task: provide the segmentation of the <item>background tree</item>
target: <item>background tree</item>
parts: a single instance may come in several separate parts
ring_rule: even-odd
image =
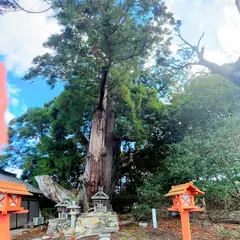
[[[138,197],[142,208],[157,207],[165,201],[161,196],[168,191],[171,186],[194,180],[198,186],[206,190],[206,198],[208,203],[213,203],[217,200],[224,204],[238,201],[239,195],[239,143],[238,131],[239,127],[239,88],[231,83],[226,79],[218,75],[214,75],[209,77],[199,77],[195,79],[186,87],[184,92],[175,96],[168,107],[169,124],[157,124],[162,127],[156,131],[152,141],[149,139],[148,149],[156,149],[156,151],[162,151],[164,145],[159,145],[160,142],[166,141],[165,156],[162,160],[161,167],[155,173],[149,172],[143,186],[138,188]],[[157,163],[160,159],[156,156],[150,160]],[[147,151],[144,156],[148,156]],[[175,121],[171,124],[173,118]],[[175,131],[178,135],[176,138]],[[164,132],[164,125],[166,127]]]
[[[10,141],[5,155],[1,157],[2,163],[10,164],[16,166],[24,170],[22,177],[34,184],[35,183],[34,176],[43,175],[42,179],[37,177],[40,184],[44,184],[43,179],[50,180],[45,175],[51,176],[56,182],[67,189],[78,188],[82,187],[82,182],[80,178],[84,170],[84,159],[87,153],[88,148],[91,124],[92,111],[95,105],[95,97],[91,96],[92,90],[91,86],[83,85],[81,80],[74,79],[74,81],[70,81],[61,95],[57,97],[50,102],[45,104],[44,108],[36,108],[28,110],[25,114],[20,117],[13,120],[10,124]],[[114,176],[114,183],[126,175],[131,175],[131,188],[135,188],[142,182],[137,177],[136,172],[131,170],[133,166],[131,156],[134,156],[137,151],[145,145],[147,140],[153,131],[154,125],[153,120],[157,114],[163,110],[164,106],[158,96],[158,91],[143,85],[133,85],[119,88],[119,91],[125,91],[125,94],[121,94],[118,98],[118,104],[116,108],[116,123],[115,130],[118,135],[123,135],[134,134],[135,138],[135,142],[125,141],[121,141],[122,149],[119,149],[119,162],[117,172]],[[155,168],[154,161],[149,168],[149,163],[140,161],[137,165],[138,177],[148,168],[148,170]],[[50,197],[47,188],[44,192]]]
[[[0,15],[2,15],[7,12],[11,11],[15,11],[17,10],[17,6],[12,2],[8,0],[1,0],[0,3]]]

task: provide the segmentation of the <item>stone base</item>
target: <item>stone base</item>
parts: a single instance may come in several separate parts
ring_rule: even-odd
[[[71,223],[70,219],[51,219],[53,220],[49,220],[48,228],[47,233],[48,234],[56,233],[61,232],[61,233],[65,232],[69,232],[70,230]]]
[[[94,234],[98,235],[102,233],[106,233],[117,232],[119,231],[119,227],[117,214],[113,212],[90,212],[92,213],[87,213],[80,216],[77,221],[76,228],[76,235],[83,235]]]
[[[89,236],[102,234],[107,233],[118,232],[119,230],[119,226],[117,214],[114,212],[93,212],[89,213],[85,213],[78,217],[76,224],[75,233],[76,236]],[[49,222],[47,234],[51,234],[60,232],[65,234],[65,236],[68,235],[72,235],[73,231],[71,229],[71,223],[70,219],[52,219],[54,220],[49,220]]]

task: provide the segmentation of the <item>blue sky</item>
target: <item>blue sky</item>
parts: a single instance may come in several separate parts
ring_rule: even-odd
[[[63,87],[60,83],[57,87],[52,90],[46,83],[44,79],[35,81],[36,82],[31,83],[31,81],[22,80],[22,76],[17,75],[14,71],[8,71],[7,76],[7,82],[9,98],[9,113],[15,116],[19,116],[23,113],[29,108],[32,108],[38,106],[42,107],[45,103],[52,99],[62,91]],[[4,58],[0,59],[4,62]]]
[[[55,19],[51,18],[51,11],[44,14],[28,14],[24,12],[16,12],[14,13],[9,13],[3,16],[0,16],[0,30],[1,34],[0,43],[0,61],[4,62],[7,68],[7,84],[9,100],[9,107],[6,113],[6,120],[8,122],[15,117],[19,116],[25,112],[30,108],[38,106],[42,106],[47,102],[56,96],[59,95],[63,88],[60,84],[53,90],[48,86],[44,80],[39,80],[31,84],[29,83],[32,81],[26,81],[22,79],[27,70],[31,65],[32,59],[36,56],[44,53],[50,50],[44,49],[42,45],[52,33],[56,33],[60,31],[60,29]],[[20,0],[19,3],[27,9],[36,10],[46,9],[47,5],[42,0]]]
[[[15,117],[19,116],[32,107],[41,106],[56,96],[62,91],[63,87],[59,85],[52,91],[43,79],[31,84],[27,81],[21,80],[24,74],[30,66],[33,58],[50,50],[43,48],[42,44],[51,34],[59,32],[60,28],[55,19],[51,18],[51,12],[47,12],[43,14],[28,14],[24,12],[16,12],[0,16],[0,30],[1,34],[0,43],[0,61],[4,62],[8,71],[7,80],[9,99],[9,107],[6,116],[7,123]],[[220,64],[229,61],[236,60],[240,52],[240,25],[239,23],[240,17],[234,5],[234,0],[166,0],[167,5],[174,14],[176,18],[182,20],[182,34],[189,42],[196,43],[203,30],[205,34],[203,41],[205,48],[205,57],[210,60]],[[46,9],[47,4],[40,0],[20,0],[19,3],[27,9],[36,11]],[[174,43],[172,47],[173,51],[177,51],[179,40],[174,38]]]

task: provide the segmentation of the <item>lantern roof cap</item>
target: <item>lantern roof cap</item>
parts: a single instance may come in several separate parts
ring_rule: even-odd
[[[67,198],[66,197],[63,201],[56,204],[55,207],[66,207],[71,205],[71,200]]]
[[[204,192],[199,190],[199,189],[194,186],[193,187],[193,182],[188,182],[190,183],[187,183],[175,186],[172,186],[172,189],[169,191],[170,192],[164,195],[166,197],[180,195],[186,192],[187,191],[191,192],[191,194],[196,195],[206,194]]]
[[[9,183],[11,182],[0,181],[0,192],[3,193],[11,194],[22,195],[26,195],[31,196],[34,194],[29,193],[25,186],[23,184]]]
[[[66,208],[71,209],[80,209],[81,207],[77,205],[76,206],[76,201],[72,201],[72,204]]]
[[[109,196],[103,192],[103,187],[99,187],[98,189],[100,190],[90,198],[93,200],[109,200]]]

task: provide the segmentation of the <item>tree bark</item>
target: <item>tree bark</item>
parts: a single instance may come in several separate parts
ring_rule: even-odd
[[[118,177],[117,171],[119,171],[120,159],[120,152],[121,140],[117,139],[114,132],[116,116],[116,101],[115,96],[112,96],[109,100],[109,102],[107,108],[107,113],[106,134],[105,142],[106,150],[106,154],[103,159],[103,164],[104,180],[103,178],[104,185],[106,189],[107,194],[111,197]]]
[[[103,70],[102,78],[99,95],[99,99],[97,107],[93,115],[92,127],[90,137],[88,153],[87,152],[85,170],[83,178],[87,196],[89,198],[98,191],[98,186],[103,186],[106,193],[111,197],[116,181],[117,180],[115,176],[118,169],[120,163],[119,159],[121,140],[116,138],[114,133],[115,123],[116,116],[115,115],[116,101],[115,96],[107,97],[109,70],[105,68]]]
[[[116,183],[120,177],[122,173],[120,161],[121,144],[121,140],[116,138],[115,139],[113,143],[113,151],[112,168],[112,172],[111,183],[109,196],[111,197],[115,187]]]
[[[67,198],[71,200],[77,200],[74,198],[76,198],[74,194],[71,192],[67,190],[62,187],[51,178],[51,177],[47,175],[44,175],[40,176],[36,176],[35,178],[38,184],[40,189],[45,197],[57,203],[62,201]]]
[[[103,159],[107,152],[105,142],[106,133],[107,111],[106,113],[107,107],[107,87],[109,75],[109,68],[103,68],[101,83],[97,108],[93,114],[92,126],[90,136],[89,147],[88,152],[86,158],[86,163],[85,170],[83,178],[86,189],[86,193],[88,198],[89,198],[98,191],[98,186],[105,186],[105,191],[108,190],[108,185],[106,185],[107,179],[105,181],[105,174],[103,171]]]

